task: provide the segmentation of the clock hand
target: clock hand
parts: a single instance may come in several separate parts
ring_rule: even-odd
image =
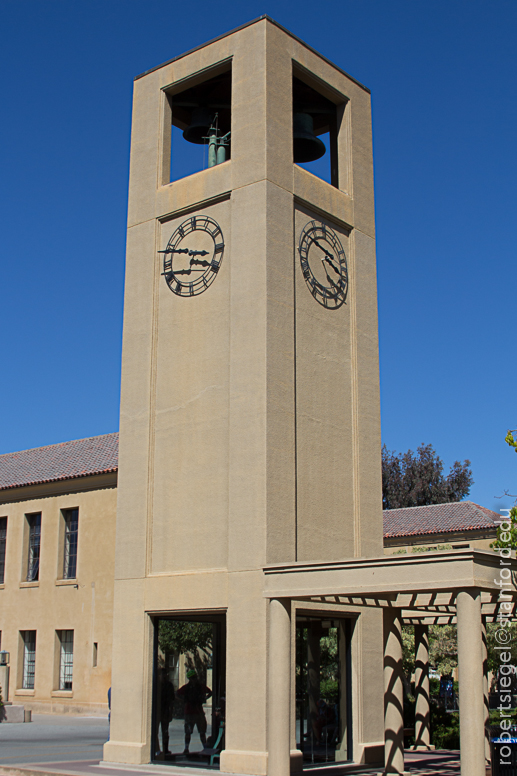
[[[326,255],[332,259],[334,259],[333,255],[315,238],[312,238],[312,242],[314,242]]]
[[[333,254],[331,253],[313,237],[313,241],[325,254],[327,263],[335,270],[337,274],[340,274],[339,269],[332,263],[336,260]]]
[[[177,249],[167,248],[167,249],[157,251],[160,253],[169,254],[173,253],[182,254],[187,254],[190,256],[202,255],[200,256],[208,255],[208,251],[204,250],[194,250],[186,248],[182,249]]]
[[[337,267],[334,264],[328,257],[325,257],[325,258],[321,260],[323,261],[329,264],[329,265],[336,273],[339,277],[341,277],[341,273]]]
[[[190,262],[190,268],[186,269],[170,271],[169,273],[162,273],[164,274],[185,275],[189,275],[193,272],[202,271],[202,269],[193,268],[193,265],[199,265],[202,267],[207,267],[211,266],[210,262],[203,260],[192,258]]]
[[[326,262],[330,263],[327,258],[323,258],[325,259],[321,259],[326,276],[329,283],[335,288],[339,291],[340,290],[339,285],[335,282],[333,278],[330,277],[325,266],[325,262]],[[331,266],[333,266],[332,263]]]

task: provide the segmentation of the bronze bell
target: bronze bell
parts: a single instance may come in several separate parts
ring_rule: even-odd
[[[198,107],[193,109],[190,125],[183,131],[183,138],[189,142],[197,144],[204,144],[208,142],[207,138],[209,130],[213,123],[215,115],[213,111],[206,107]]]
[[[326,153],[326,148],[323,142],[314,134],[313,123],[313,118],[310,114],[301,112],[293,113],[293,159],[295,163],[314,161],[322,157]]]

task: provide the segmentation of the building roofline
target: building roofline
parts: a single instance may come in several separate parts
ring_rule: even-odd
[[[0,486],[0,493],[17,490],[25,487],[83,479],[94,476],[116,474],[118,470],[118,431],[70,440],[63,442],[0,454],[0,468],[4,482]],[[64,455],[73,450],[77,451],[84,457],[75,460],[75,466],[71,466],[69,471],[63,471],[62,461],[59,457],[52,459],[52,452],[56,453],[60,448],[64,451]],[[95,456],[94,448],[84,450],[84,444],[99,442],[102,439],[103,454]],[[49,455],[51,463],[45,472],[41,456]],[[31,467],[37,471],[36,479],[28,479]],[[54,464],[56,469],[51,471]]]
[[[18,455],[39,450],[53,448],[71,444],[75,442],[84,442],[102,437],[107,437],[118,436],[120,432],[114,431],[116,432],[108,432],[104,434],[98,434],[87,437],[81,437],[76,439],[66,440],[62,442],[53,443],[45,445],[40,445],[32,448],[28,448],[20,450],[11,451],[4,453],[0,453],[0,459],[5,456]]]
[[[181,54],[134,77],[134,81],[138,80],[143,77],[164,67],[171,64],[224,38],[237,32],[261,21],[265,20],[274,25],[302,45],[321,59],[333,67],[348,78],[358,86],[369,94],[371,94],[371,90],[337,65],[279,23],[266,14],[264,14],[231,30],[193,48]]]

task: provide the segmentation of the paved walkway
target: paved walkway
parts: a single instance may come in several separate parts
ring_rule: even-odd
[[[24,765],[0,765],[0,776],[139,776],[207,776],[207,769],[185,768],[159,765],[145,766],[126,766],[102,763],[97,760],[71,760],[55,762],[43,762]],[[455,751],[438,751],[426,754],[409,752],[405,754],[406,773],[412,776],[459,776],[460,772],[459,753]],[[348,776],[354,774],[368,774],[372,776],[382,776],[378,769],[367,769],[356,766],[334,766],[334,767],[314,769],[314,776]],[[487,768],[487,776],[492,773]]]
[[[33,721],[29,723],[0,723],[0,766],[39,764],[45,762],[95,760],[99,762],[103,755],[103,745],[108,737],[108,722],[106,717],[91,717],[71,715],[33,714]]]
[[[35,714],[31,724],[0,724],[0,776],[203,776],[207,776],[207,769],[187,768],[157,764],[140,766],[122,766],[101,763],[102,747],[108,736],[107,719],[99,717],[81,717],[66,715],[49,715]],[[405,771],[412,776],[460,776],[459,751],[440,750],[432,752],[405,752]],[[314,769],[314,776],[345,776],[362,773],[372,776],[379,774],[378,769],[369,769],[351,765],[336,765]],[[490,776],[489,768],[486,776]]]

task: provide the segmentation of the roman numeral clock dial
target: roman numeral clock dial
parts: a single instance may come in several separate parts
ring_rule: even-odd
[[[346,258],[343,247],[337,234],[328,226],[318,221],[313,220],[306,224],[301,233],[298,247],[301,269],[308,288],[315,300],[323,306],[329,309],[338,309],[346,300],[348,289],[348,274]]]
[[[188,218],[179,225],[173,233],[165,249],[157,252],[164,254],[164,268],[163,275],[170,290],[178,296],[187,297],[196,296],[203,292],[213,283],[221,266],[224,250],[224,240],[222,230],[215,220],[205,215],[196,215]]]

